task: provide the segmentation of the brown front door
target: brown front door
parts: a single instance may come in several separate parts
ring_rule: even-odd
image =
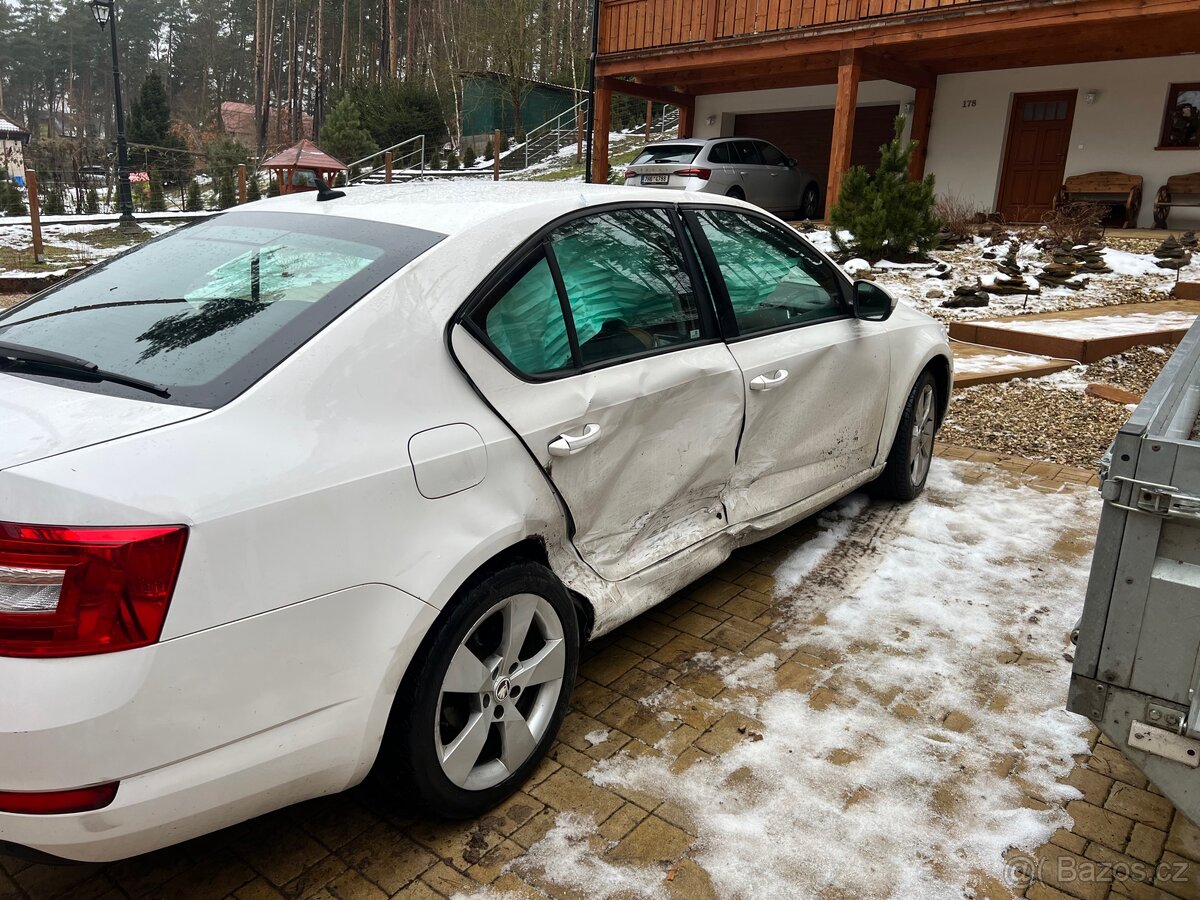
[[[1076,91],[1015,94],[1011,111],[1000,191],[999,211],[1007,222],[1037,222],[1051,209],[1053,198],[1063,182],[1065,163],[1070,140]]]

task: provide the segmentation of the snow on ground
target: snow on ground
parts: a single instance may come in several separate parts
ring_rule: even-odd
[[[982,475],[966,464],[937,461],[925,495],[912,505],[870,504],[857,494],[820,516],[818,533],[775,569],[777,598],[785,601],[784,650],[798,653],[783,669],[773,654],[696,658],[687,665],[716,670],[733,689],[710,702],[681,688],[668,688],[646,702],[663,714],[716,702],[756,717],[745,737],[730,750],[681,767],[672,763],[663,740],[663,756],[618,754],[591,770],[597,784],[626,787],[682,807],[699,839],[686,856],[706,870],[720,896],[754,898],[837,896],[959,899],[981,873],[1001,877],[1009,848],[1034,849],[1070,820],[1061,806],[1079,793],[1062,783],[1077,753],[1087,752],[1086,721],[1065,712],[1068,635],[1081,609],[1098,500],[1093,490],[1044,493],[1008,482],[1002,474]],[[665,896],[664,871],[607,861],[593,821],[576,813],[563,813],[550,833],[510,867],[518,874],[589,897]]]
[[[964,375],[993,374],[1061,362],[1052,357],[1030,354],[1015,354],[1000,350],[990,353],[976,353],[956,355],[954,361],[954,370],[956,375]]]
[[[1179,311],[1168,311],[1160,313],[1142,312],[1118,315],[1101,315],[1077,318],[1057,318],[1014,320],[992,327],[1001,327],[1005,330],[1046,335],[1079,340],[1099,339],[1111,336],[1183,329],[1189,328],[1196,319],[1196,314]]]
[[[139,238],[113,246],[108,246],[106,241],[99,244],[87,241],[87,235],[97,232],[111,232],[114,226],[111,222],[86,224],[70,223],[44,225],[42,229],[43,244],[48,249],[54,248],[66,252],[68,257],[55,256],[52,261],[60,264],[75,265],[103,260],[124,251],[143,239]],[[28,262],[32,263],[32,237],[29,225],[9,224],[6,220],[0,227],[0,248],[28,254]],[[140,228],[151,238],[180,227],[178,222],[138,221]],[[0,264],[0,276],[27,276],[33,274],[42,274],[22,269],[5,269]]]

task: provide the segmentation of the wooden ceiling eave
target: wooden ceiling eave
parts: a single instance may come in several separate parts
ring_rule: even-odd
[[[1079,29],[1100,26],[1122,31],[1130,26],[1162,36],[1159,19],[1182,16],[1194,27],[1183,29],[1182,34],[1194,34],[1198,0],[1018,0],[1005,4],[969,5],[890,20],[878,20],[738,37],[709,44],[694,43],[601,56],[596,66],[599,76],[633,76],[646,83],[677,85],[691,93],[701,93],[697,84],[742,83],[747,76],[726,77],[722,72],[735,67],[753,67],[778,61],[804,59],[851,49],[865,49],[864,66],[869,77],[884,77],[906,83],[945,71],[963,71],[969,60],[977,57],[981,68],[1002,68],[989,62],[1002,54],[1007,44],[1030,53],[1029,39],[1040,32],[1059,31],[1056,40]],[[950,68],[944,68],[921,50],[940,46]],[[806,79],[820,67],[793,68],[798,77]],[[1139,55],[1163,55],[1148,45]],[[772,81],[784,76],[778,71],[767,76]],[[899,65],[896,53],[904,53],[904,63]],[[885,74],[891,61],[894,78]],[[1037,64],[1054,64],[1052,59]]]

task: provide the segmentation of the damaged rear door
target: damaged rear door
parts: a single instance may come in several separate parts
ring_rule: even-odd
[[[1200,323],[1199,319],[1114,441],[1100,487],[1104,502],[1080,628],[1067,708],[1089,718],[1193,821],[1200,821],[1200,446],[1196,422],[1200,412]]]
[[[452,330],[452,348],[461,366],[487,400],[522,439],[570,509],[577,551],[604,578],[617,581],[692,545],[726,526],[721,496],[732,473],[743,412],[742,376],[736,362],[718,335],[710,304],[692,259],[681,250],[679,221],[673,211],[646,204],[586,213],[556,225],[532,244],[466,308]]]

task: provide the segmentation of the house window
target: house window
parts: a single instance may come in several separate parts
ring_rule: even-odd
[[[1169,87],[1159,143],[1159,148],[1193,148],[1200,147],[1200,82],[1171,84]]]

